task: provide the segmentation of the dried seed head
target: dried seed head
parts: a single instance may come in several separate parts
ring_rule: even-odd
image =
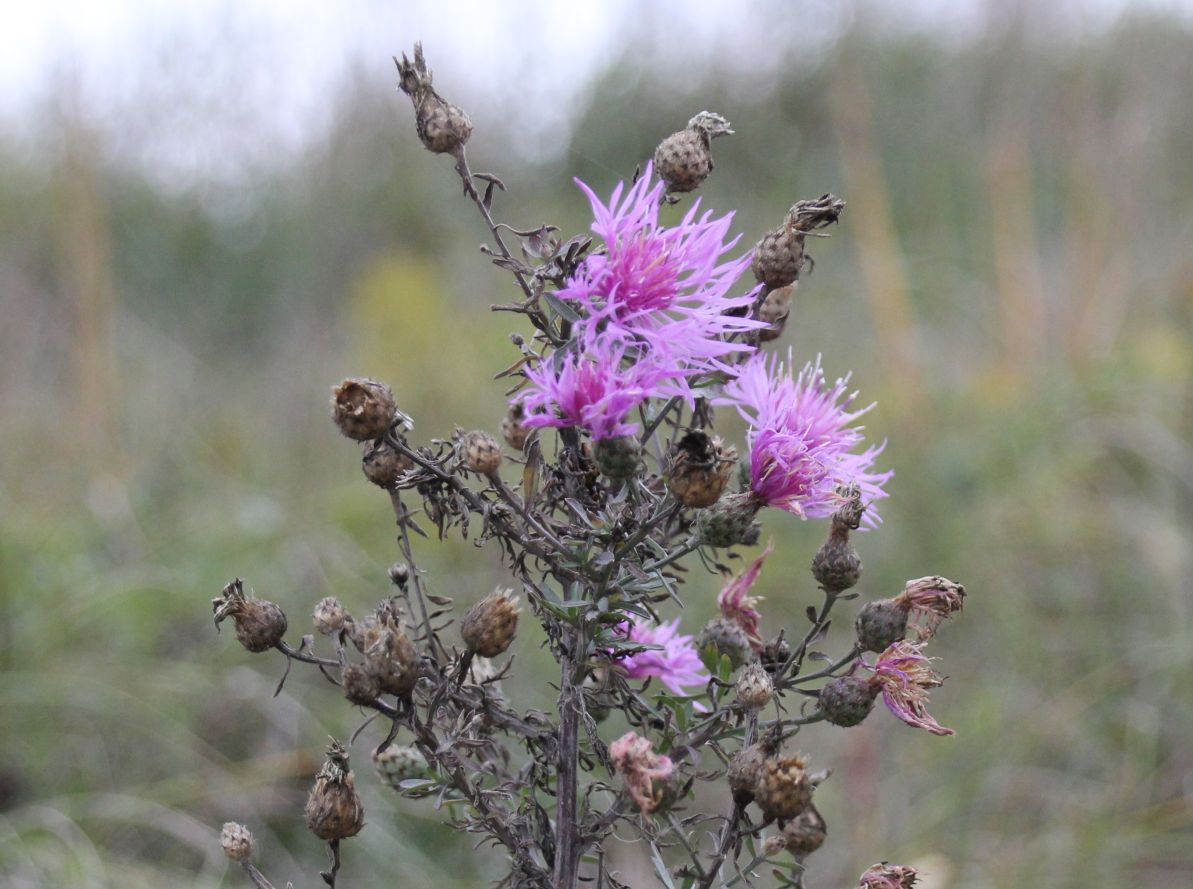
[[[673,447],[670,458],[668,483],[670,491],[684,506],[699,508],[708,507],[717,502],[725,488],[737,459],[737,450],[731,445],[725,445],[720,438],[714,438],[699,430],[692,430],[685,434]]]
[[[787,662],[791,654],[790,644],[784,636],[779,636],[774,639],[766,642],[760,655],[760,661],[764,666],[772,671],[780,667]]]
[[[909,619],[909,608],[893,599],[884,599],[868,603],[860,611],[855,622],[858,643],[864,650],[879,653],[884,652],[890,645],[905,638]]]
[[[513,641],[516,631],[519,612],[517,598],[512,596],[512,591],[499,589],[471,607],[465,614],[461,626],[461,634],[465,643],[471,651],[484,657],[494,657],[504,652]]]
[[[369,378],[350,378],[333,388],[332,403],[332,417],[341,432],[350,439],[368,441],[378,439],[388,431],[397,418],[398,414],[392,390],[385,383]]]
[[[318,602],[312,615],[314,627],[323,635],[331,635],[344,629],[352,620],[351,616],[336,597],[325,597]]]
[[[715,617],[707,623],[697,639],[697,648],[702,651],[711,646],[718,654],[728,657],[732,667],[736,669],[751,660],[753,655],[748,634],[739,624],[723,617]]]
[[[389,577],[392,583],[404,590],[409,577],[409,567],[404,563],[394,563],[388,570]]]
[[[352,703],[363,706],[367,706],[373,703],[381,694],[380,680],[377,674],[366,665],[354,664],[348,664],[342,668],[340,680],[346,698]]]
[[[754,709],[759,709],[766,706],[770,701],[773,695],[773,683],[769,675],[760,663],[755,662],[746,667],[738,677],[736,685],[737,696],[744,706]]]
[[[714,504],[698,512],[695,522],[700,541],[703,545],[723,548],[738,545],[756,543],[761,530],[754,520],[760,508],[759,502],[747,493],[735,493],[723,496]]]
[[[306,803],[305,812],[309,829],[320,839],[332,841],[356,835],[364,825],[364,809],[355,787],[354,775],[349,768],[349,759],[345,748],[333,739],[327,750],[327,759],[316,776],[315,783]]]
[[[797,287],[796,282],[792,284],[769,291],[759,310],[759,320],[766,322],[769,326],[760,330],[758,334],[760,341],[765,342],[773,341],[781,336],[790,313],[792,297]]]
[[[755,789],[761,777],[762,769],[767,759],[778,751],[780,733],[772,731],[764,735],[760,741],[740,749],[730,762],[727,774],[728,781],[733,798],[738,804],[744,806],[753,801]]]
[[[798,279],[805,262],[804,241],[810,232],[836,222],[845,205],[842,201],[829,193],[815,200],[798,202],[791,208],[782,224],[764,236],[755,246],[752,270],[757,280],[771,288],[785,287]]]
[[[349,627],[351,639],[364,656],[364,667],[368,674],[375,679],[380,692],[404,696],[412,691],[418,680],[418,652],[405,631],[396,600],[388,599],[380,602],[374,613]]]
[[[830,681],[820,690],[818,701],[819,710],[830,724],[848,728],[861,723],[873,709],[879,689],[878,685],[865,678],[853,676],[841,676]]]
[[[797,755],[792,757],[767,759],[761,769],[755,791],[755,801],[768,820],[795,818],[810,805],[814,789],[805,769],[805,761]]]
[[[500,467],[503,457],[500,446],[495,437],[487,432],[478,430],[467,433],[460,438],[458,448],[464,462],[469,470],[486,476],[495,474]]]
[[[903,592],[895,599],[896,603],[907,607],[918,639],[922,641],[931,638],[944,620],[962,611],[966,594],[964,586],[940,576],[929,576],[908,581]]]
[[[625,480],[635,476],[641,465],[640,447],[636,438],[632,436],[625,436],[598,440],[594,447],[594,459],[601,473],[611,480]]]
[[[420,43],[415,43],[413,65],[403,53],[401,62],[395,59],[400,78],[400,88],[410,96],[415,110],[417,134],[427,149],[435,153],[447,153],[458,155],[472,134],[472,124],[467,114],[460,108],[442,99],[432,88],[432,72],[427,68]]]
[[[252,834],[244,825],[234,822],[228,822],[223,825],[220,836],[221,845],[226,856],[230,859],[239,863],[245,863],[250,861],[254,852],[254,840]]]
[[[524,425],[525,413],[523,405],[520,401],[511,403],[500,424],[500,430],[507,445],[511,448],[519,452],[523,451],[528,437],[531,430]]]
[[[822,846],[827,836],[826,823],[814,805],[810,805],[807,809],[786,823],[779,835],[782,839],[784,848],[798,858],[802,858],[814,852]]]
[[[246,596],[241,579],[236,578],[224,588],[221,596],[212,600],[215,624],[218,629],[220,623],[230,615],[234,620],[236,638],[250,652],[259,653],[275,647],[283,638],[287,629],[287,620],[281,608],[273,602]]]
[[[367,447],[362,459],[362,470],[369,481],[378,486],[387,489],[392,488],[403,473],[413,468],[413,461],[386,441],[382,440]]]
[[[813,576],[827,593],[838,594],[855,586],[860,579],[863,568],[860,558],[850,542],[850,531],[858,529],[864,509],[859,489],[855,485],[838,489],[838,495],[845,498],[843,504],[833,515],[828,538],[814,556],[811,566]]]
[[[917,872],[914,868],[898,865],[891,865],[884,862],[871,866],[859,879],[859,889],[912,889],[919,878]]]
[[[415,747],[392,745],[382,751],[373,753],[373,762],[378,775],[383,782],[395,790],[402,790],[401,782],[409,779],[427,777],[430,773],[428,763],[422,754]]]
[[[718,114],[705,111],[691,119],[685,129],[669,136],[660,143],[654,154],[654,169],[666,183],[668,192],[689,192],[695,190],[708,176],[714,167],[711,151],[711,138],[733,133],[727,120]]]

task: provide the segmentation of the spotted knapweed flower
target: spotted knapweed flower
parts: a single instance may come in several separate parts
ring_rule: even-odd
[[[907,610],[911,618],[919,640],[924,641],[932,637],[943,621],[962,610],[966,593],[964,586],[940,576],[930,576],[908,581],[903,592],[893,600],[897,605]]]
[[[718,606],[723,617],[736,623],[745,631],[751,647],[756,652],[762,652],[763,640],[760,633],[761,616],[756,607],[762,598],[749,595],[749,591],[759,576],[763,563],[773,550],[773,541],[766,548],[762,554],[744,571],[735,577],[722,589],[717,598]]]
[[[870,407],[850,411],[857,394],[847,391],[848,376],[829,385],[819,363],[806,365],[794,378],[790,351],[786,362],[757,355],[746,362],[715,403],[733,405],[750,425],[748,440],[750,451],[750,492],[756,500],[806,518],[828,517],[845,502],[837,488],[855,483],[868,503],[887,496],[883,487],[894,473],[873,471],[873,463],[885,445],[872,446],[857,452],[863,442],[862,427],[853,425]],[[861,521],[872,526],[879,520],[873,506],[868,506]]]
[[[606,205],[587,184],[575,180],[590,200],[594,217],[592,229],[605,243],[605,252],[591,254],[556,296],[581,305],[586,318],[579,324],[601,330],[613,330],[648,353],[667,356],[682,368],[682,379],[725,367],[719,360],[730,353],[751,349],[747,344],[727,342],[725,337],[766,326],[762,322],[743,317],[756,296],[756,286],[736,297],[728,293],[750,263],[750,253],[734,259],[722,259],[738,242],[737,236],[727,241],[733,213],[715,219],[711,210],[701,213],[698,200],[676,226],[664,227],[657,220],[666,183],[655,179],[649,164],[641,177],[628,188],[619,182]]]
[[[941,686],[943,680],[931,667],[929,658],[922,654],[923,644],[900,641],[894,643],[879,656],[875,665],[869,668],[874,672],[871,682],[879,686],[885,704],[895,716],[910,726],[921,728],[940,736],[954,735],[955,731],[940,725],[926,710],[930,689]]]
[[[919,878],[917,872],[914,868],[900,865],[893,865],[883,862],[872,866],[863,873],[859,881],[859,889],[912,889]]]
[[[672,692],[678,695],[691,694],[689,687],[707,684],[709,676],[698,654],[691,635],[683,635],[678,632],[679,618],[667,623],[657,624],[623,624],[621,630],[631,642],[661,646],[657,649],[647,649],[620,659],[616,662],[628,678],[641,679],[656,677]]]
[[[630,731],[609,745],[610,760],[616,773],[621,776],[630,795],[641,812],[648,815],[653,813],[663,806],[674,791],[675,766],[669,757],[654,753],[650,740]]]

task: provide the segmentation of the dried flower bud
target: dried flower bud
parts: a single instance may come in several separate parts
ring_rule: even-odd
[[[502,436],[509,447],[519,452],[523,451],[528,437],[531,430],[524,425],[525,413],[523,405],[519,400],[511,403],[506,413],[501,420],[500,429]]]
[[[378,775],[383,782],[395,790],[402,790],[401,782],[409,779],[425,777],[430,774],[428,763],[422,754],[415,747],[392,745],[382,751],[373,753],[373,762]]]
[[[760,531],[754,520],[760,508],[759,502],[747,493],[736,493],[723,496],[713,505],[698,512],[696,516],[696,527],[701,544],[715,547],[724,548],[757,541]]]
[[[461,635],[469,650],[484,657],[494,657],[504,652],[514,639],[519,615],[518,599],[512,596],[512,591],[498,589],[467,610],[461,624]]]
[[[402,696],[408,695],[414,688],[418,679],[418,656],[417,649],[398,623],[388,623],[384,628],[377,641],[366,650],[366,664],[371,673],[376,675],[382,692]]]
[[[367,448],[362,459],[362,470],[369,481],[378,486],[387,489],[392,488],[402,474],[414,467],[413,461],[386,441],[382,440],[374,443]]]
[[[791,208],[782,224],[762,238],[755,247],[752,269],[757,280],[771,288],[785,287],[797,280],[805,263],[804,242],[808,233],[836,222],[845,205],[843,201],[830,194],[825,194],[821,198],[811,201],[799,201]]]
[[[230,615],[234,620],[236,638],[250,652],[259,653],[275,647],[283,638],[287,629],[287,620],[281,608],[273,602],[246,596],[243,590],[243,582],[238,577],[224,588],[221,596],[212,600],[215,624],[218,629],[220,623]]]
[[[758,335],[761,342],[768,342],[779,338],[782,334],[789,316],[791,303],[797,284],[792,284],[769,291],[759,310],[759,320],[766,322],[769,326],[758,331]]]
[[[906,582],[904,591],[894,601],[907,609],[919,640],[923,641],[932,637],[943,621],[962,610],[966,593],[964,586],[940,576],[929,576]]]
[[[463,460],[469,470],[486,476],[495,474],[501,465],[503,457],[500,446],[495,437],[487,432],[478,430],[467,433],[461,437],[458,447]]]
[[[221,845],[226,856],[230,859],[239,863],[246,863],[250,861],[254,852],[254,839],[251,833],[244,825],[234,822],[228,822],[223,825],[220,836]]]
[[[760,655],[760,660],[764,667],[773,672],[787,662],[791,655],[790,643],[785,638],[781,636],[766,642]]]
[[[689,192],[695,190],[707,177],[714,167],[711,151],[711,138],[733,133],[728,121],[718,114],[705,111],[692,118],[685,129],[669,136],[660,143],[654,154],[654,168],[661,178],[666,181],[669,192]]]
[[[367,441],[378,439],[389,430],[397,418],[398,414],[392,390],[385,383],[369,378],[349,378],[333,389],[332,404],[332,417],[342,434],[354,440]]]
[[[432,87],[432,72],[427,68],[420,43],[415,43],[413,65],[404,54],[401,61],[395,59],[400,77],[400,88],[410,96],[416,114],[416,127],[419,138],[427,149],[435,153],[447,153],[458,155],[472,134],[472,124],[467,114],[460,108],[442,99]]]
[[[811,567],[812,575],[827,593],[838,594],[856,585],[861,576],[863,568],[861,560],[850,542],[850,531],[858,529],[864,509],[859,488],[855,484],[838,490],[838,495],[846,499],[833,515],[828,538],[814,556]]]
[[[315,629],[323,635],[331,635],[344,629],[352,620],[351,616],[336,597],[325,597],[316,604],[312,617]]]
[[[805,761],[797,755],[792,757],[767,759],[761,769],[754,793],[754,800],[768,820],[795,818],[810,805],[813,793],[813,785],[805,769]]]
[[[864,650],[879,653],[884,651],[892,644],[905,638],[909,615],[909,609],[892,599],[884,599],[868,603],[860,611],[855,622],[858,643]]]
[[[388,575],[392,583],[404,590],[409,577],[409,567],[404,563],[394,563],[388,570]]]
[[[766,761],[777,752],[779,735],[773,732],[767,734],[758,742],[740,749],[731,760],[727,772],[727,779],[734,801],[743,807],[752,801]]]
[[[711,646],[719,655],[727,656],[733,668],[737,669],[752,659],[753,653],[747,632],[737,623],[722,617],[716,617],[707,623],[696,640],[698,650],[702,651]]]
[[[349,768],[349,758],[345,748],[333,738],[327,750],[327,759],[318,773],[305,808],[308,827],[318,838],[329,841],[337,840],[357,835],[364,825],[364,809],[355,787],[354,775]]]
[[[640,447],[636,438],[632,436],[623,436],[598,440],[594,447],[594,460],[601,473],[611,480],[625,480],[635,476],[641,465]]]
[[[724,445],[720,438],[713,438],[698,429],[687,432],[676,444],[671,452],[668,483],[670,491],[684,506],[699,508],[711,506],[721,497],[737,460],[737,450],[731,445]]]
[[[632,799],[643,814],[650,815],[668,806],[673,799],[677,790],[676,771],[671,759],[654,753],[649,740],[630,731],[609,746],[609,755],[615,771],[621,776]]]
[[[919,878],[915,869],[907,866],[891,865],[884,862],[871,866],[859,879],[859,889],[912,889]]]
[[[784,848],[798,858],[802,858],[814,852],[822,846],[827,836],[826,823],[814,804],[809,807],[785,824],[779,836],[782,838]]]
[[[739,676],[736,685],[737,698],[747,707],[754,709],[760,709],[769,703],[773,694],[773,683],[769,675],[760,663],[751,663]]]
[[[867,679],[853,676],[842,676],[829,681],[819,692],[819,710],[830,724],[848,728],[861,723],[872,711],[879,689],[876,684]]]
[[[342,668],[340,680],[345,697],[352,703],[363,706],[367,706],[375,702],[381,693],[381,688],[379,676],[365,665],[355,664],[348,664]]]

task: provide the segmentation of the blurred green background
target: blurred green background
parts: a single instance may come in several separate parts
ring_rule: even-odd
[[[572,234],[589,224],[573,175],[605,193],[700,109],[723,112],[738,135],[717,141],[706,205],[731,210],[748,245],[798,199],[831,190],[850,201],[840,226],[811,248],[815,257],[782,342],[880,402],[866,423],[896,471],[882,529],[861,538],[866,597],[893,595],[907,578],[938,572],[967,584],[967,611],[932,644],[949,679],[932,710],[957,738],[915,733],[881,712],[857,729],[809,729],[799,746],[835,775],[819,794],[831,839],[812,861],[810,887],[846,886],[879,858],[921,866],[926,888],[1193,886],[1193,418],[1193,30],[1189,6],[937,4],[925,0],[895,12],[867,4],[609,4],[606,9],[528,4],[360,4],[341,14],[311,5],[199,3],[173,18],[154,3],[121,5],[115,24],[63,8],[0,111],[0,884],[13,887],[244,886],[214,839],[224,819],[248,822],[271,880],[316,886],[324,849],[302,826],[301,807],[327,733],[349,734],[361,719],[321,678],[296,669],[281,697],[269,697],[284,665],[277,656],[251,656],[211,627],[208,600],[235,574],[287,610],[296,637],[314,600],[333,593],[361,613],[387,592],[385,570],[396,555],[388,501],[361,477],[356,450],[327,421],[329,386],[347,374],[388,379],[423,442],[462,426],[496,429],[517,320],[487,308],[512,296],[510,281],[475,251],[485,234],[445,160],[422,151],[388,57],[423,37],[441,91],[473,113],[472,166],[504,177],[496,215],[519,229],[550,221]],[[438,824],[444,814],[381,792],[367,759],[375,727],[353,749],[371,826],[345,846],[343,886],[481,886],[499,874],[499,862]],[[785,515],[767,517],[777,550],[761,579],[768,631],[798,626],[815,590],[805,568],[826,529]],[[493,554],[462,542],[420,544],[435,590],[469,603],[506,578]],[[687,588],[689,631],[711,614],[718,578],[697,574]],[[527,676],[549,669],[529,622],[515,647]],[[550,692],[521,681],[506,689],[517,704],[542,704]],[[616,851],[628,883],[650,882],[630,846]],[[849,643],[848,614],[829,633],[834,652]],[[16,16],[31,34],[41,11]]]

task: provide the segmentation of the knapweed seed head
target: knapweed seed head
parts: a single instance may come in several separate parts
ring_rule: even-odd
[[[894,865],[884,862],[870,866],[861,876],[859,882],[859,889],[912,889],[918,880],[918,875],[916,869],[906,866]]]
[[[402,791],[401,783],[406,780],[425,777],[431,773],[426,759],[417,748],[393,744],[382,751],[374,751],[373,762],[377,773],[382,782],[395,790]]]
[[[872,711],[879,689],[878,685],[866,678],[848,675],[832,679],[821,688],[818,697],[818,709],[829,723],[841,727],[850,727],[861,723]]]
[[[737,460],[737,451],[733,446],[724,444],[720,438],[715,438],[700,430],[690,430],[676,442],[671,451],[668,469],[668,485],[671,492],[686,508],[702,508],[710,506],[721,497]]]
[[[779,288],[793,283],[798,279],[806,261],[804,245],[807,234],[836,222],[846,203],[830,194],[826,194],[817,199],[798,202],[792,206],[784,220],[777,228],[763,236],[754,248],[752,266],[755,279],[770,288]]]
[[[908,625],[909,613],[907,607],[890,598],[867,603],[859,612],[855,622],[858,643],[863,650],[880,653],[886,650],[895,643],[905,638]]]
[[[387,432],[398,418],[398,412],[392,391],[388,385],[372,378],[348,378],[332,389],[332,417],[341,432],[349,438],[360,441],[371,441],[379,438]]]
[[[962,611],[966,594],[964,586],[940,576],[928,576],[906,582],[904,591],[893,601],[908,610],[910,621],[920,642],[932,637],[944,620]]]
[[[461,435],[458,444],[458,449],[461,460],[470,471],[487,476],[495,475],[502,462],[503,456],[499,443],[493,435],[485,431],[477,430]]]
[[[795,818],[811,804],[814,787],[807,773],[805,760],[799,755],[788,757],[773,757],[766,760],[761,768],[753,799],[767,820]]]
[[[319,633],[330,636],[343,630],[352,622],[352,617],[336,597],[325,597],[316,604],[312,615],[313,625]]]
[[[432,72],[427,68],[420,43],[415,43],[414,62],[410,62],[404,53],[400,61],[395,59],[400,79],[399,86],[410,97],[415,111],[417,133],[425,148],[432,152],[458,155],[472,134],[472,122],[463,110],[441,98],[434,90],[432,84]]]
[[[857,485],[851,484],[837,489],[837,493],[844,501],[833,515],[828,538],[814,556],[811,566],[811,572],[823,589],[830,594],[838,594],[855,586],[860,579],[863,567],[861,560],[850,541],[850,531],[858,529],[864,510],[860,497],[860,490]]]
[[[821,848],[827,837],[827,825],[815,805],[810,805],[807,809],[785,823],[779,835],[782,840],[783,847],[799,860]]]
[[[707,178],[714,166],[711,151],[711,140],[716,137],[733,133],[728,121],[720,115],[705,111],[692,118],[685,129],[669,136],[660,143],[654,154],[654,168],[666,183],[668,192],[680,193],[693,191]]]
[[[381,693],[380,677],[367,664],[346,664],[341,671],[340,682],[345,698],[354,704],[361,706],[368,706],[378,699]]]
[[[364,809],[356,789],[354,776],[349,767],[349,760],[345,747],[333,739],[327,750],[327,759],[318,773],[306,805],[305,812],[309,829],[319,838],[328,841],[337,840],[357,835],[364,825]]]
[[[461,624],[461,635],[468,649],[483,657],[496,657],[507,649],[515,637],[519,615],[518,600],[510,590],[498,589],[471,607],[465,614]]]
[[[249,652],[260,653],[275,647],[283,638],[287,629],[287,622],[284,612],[277,604],[245,594],[242,580],[237,578],[224,587],[222,595],[212,600],[215,625],[218,631],[220,623],[228,617],[233,617],[237,639]]]
[[[726,656],[734,670],[751,661],[754,655],[747,632],[738,622],[721,617],[717,617],[710,620],[702,630],[697,640],[698,650],[712,649],[719,656]]]
[[[745,707],[756,710],[763,708],[771,701],[773,694],[773,683],[769,675],[760,663],[754,662],[747,666],[738,677],[736,684],[736,690],[737,698]]]
[[[525,411],[523,404],[519,401],[511,403],[501,421],[500,430],[507,445],[514,450],[520,452],[524,450],[530,430],[524,423]]]
[[[759,319],[768,325],[757,332],[760,342],[769,342],[777,339],[782,335],[790,314],[792,299],[798,284],[792,284],[769,291],[759,309]]]
[[[403,473],[413,468],[413,461],[386,441],[381,439],[367,446],[362,458],[362,471],[368,480],[379,487],[390,489],[395,485]]]
[[[223,825],[220,836],[221,846],[226,856],[230,859],[242,864],[251,861],[254,851],[254,838],[248,829],[244,825],[234,822],[228,822]]]

